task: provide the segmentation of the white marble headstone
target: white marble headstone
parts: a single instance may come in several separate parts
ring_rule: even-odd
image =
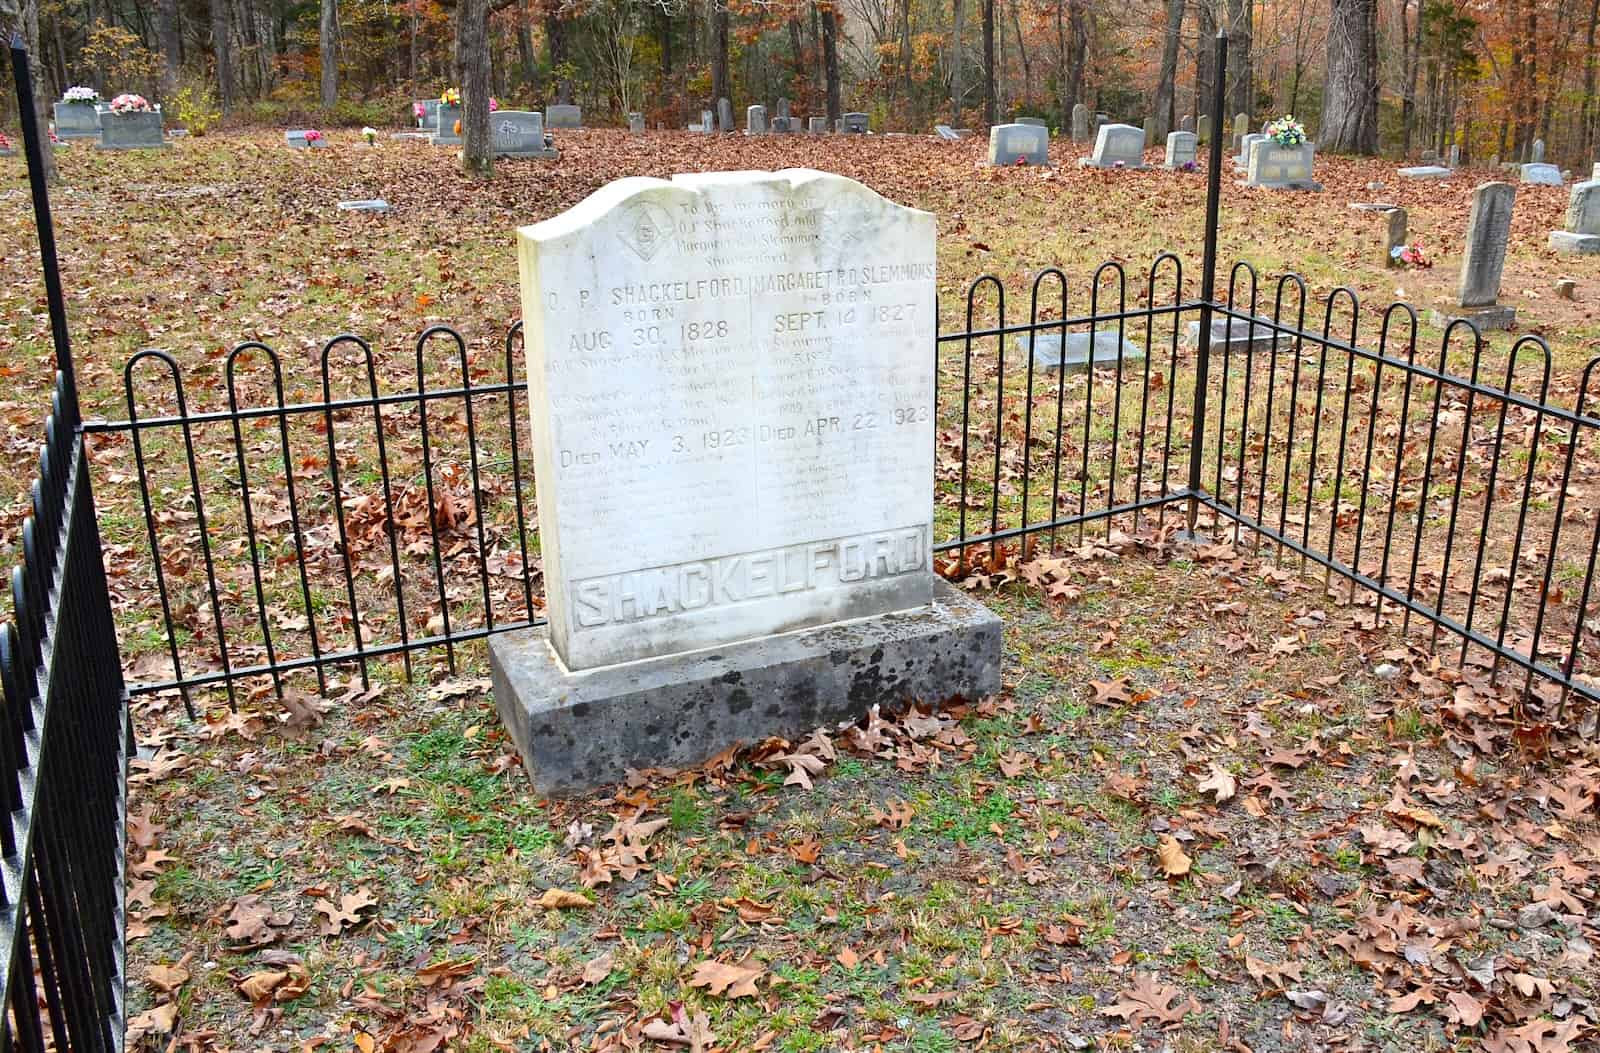
[[[935,293],[935,217],[894,203],[848,178],[807,169],[619,179],[558,217],[518,231],[540,532],[552,644],[569,670],[582,670],[923,605],[932,597],[931,555]]]

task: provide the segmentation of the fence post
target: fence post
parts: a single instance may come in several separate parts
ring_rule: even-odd
[[[1215,40],[1214,83],[1212,112],[1215,116],[1207,172],[1208,179],[1202,273],[1202,282],[1195,390],[1191,436],[1187,513],[1187,533],[1192,538],[1195,532],[1202,481],[1202,469],[1211,336],[1215,290],[1220,192],[1223,161],[1223,141],[1227,127],[1224,116],[1226,101],[1227,33],[1225,28],[1218,30]]]
[[[13,33],[9,43],[30,184],[57,366],[66,379],[68,391],[72,397],[73,427],[79,422],[76,386],[47,185],[45,180],[43,151],[48,145],[43,141],[34,102],[31,65],[25,43],[19,33]]]

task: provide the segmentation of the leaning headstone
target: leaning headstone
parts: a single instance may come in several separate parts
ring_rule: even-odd
[[[1186,132],[1194,132],[1195,128],[1195,117],[1191,114],[1186,114],[1180,120],[1178,130]]]
[[[1438,165],[1423,165],[1400,168],[1397,171],[1397,175],[1403,178],[1418,180],[1440,180],[1449,178],[1453,173],[1452,169]]]
[[[436,117],[437,125],[429,141],[434,145],[461,145],[463,141],[457,128],[461,117],[461,108],[441,104],[437,110]]]
[[[489,646],[497,708],[539,793],[565,793],[621,779],[629,769],[693,766],[737,741],[794,738],[881,705],[983,698],[999,690],[1000,621],[933,573],[935,247],[935,216],[892,203],[853,180],[819,171],[791,170],[622,179],[601,188],[568,212],[517,232],[547,625],[497,636]]]
[[[97,145],[98,149],[146,149],[171,147],[163,138],[163,114],[157,110],[122,113],[107,112],[102,115],[100,126],[100,139]]]
[[[766,106],[757,104],[747,107],[747,121],[745,135],[754,135],[767,134],[767,115]]]
[[[549,104],[544,113],[544,123],[547,128],[557,128],[576,129],[582,127],[582,120],[581,109],[578,105],[562,104]]]
[[[1456,319],[1469,319],[1481,329],[1509,329],[1515,322],[1515,308],[1497,304],[1509,236],[1516,188],[1511,183],[1489,182],[1474,189],[1466,236],[1466,245],[1455,302],[1430,314],[1434,324],[1443,326]]]
[[[1041,118],[1026,116],[1018,116],[1013,123],[1020,124],[1024,124],[1037,127],[1048,128],[1047,122]]]
[[[57,101],[53,108],[54,122],[57,138],[65,140],[98,138],[100,134],[100,114],[110,112],[102,103],[72,103]]]
[[[490,116],[493,150],[495,156],[549,159],[558,158],[560,154],[548,140],[545,130],[543,114],[535,111],[500,110]]]
[[[313,138],[308,138],[308,129],[285,130],[286,144],[292,148],[326,148],[328,144],[326,139],[319,133]]]
[[[1560,186],[1564,185],[1561,171],[1556,165],[1537,162],[1520,165],[1520,180],[1524,183],[1539,185]]]
[[[1073,106],[1071,118],[1071,137],[1074,142],[1087,142],[1089,138],[1089,119],[1087,106],[1080,102]]]
[[[1546,146],[1543,138],[1538,138],[1533,141],[1531,149],[1530,162],[1537,164],[1544,162],[1546,150]]]
[[[1146,167],[1143,162],[1145,135],[1142,129],[1129,125],[1108,123],[1100,126],[1093,151],[1090,157],[1080,159],[1080,165],[1089,167],[1138,169]]]
[[[1600,253],[1600,181],[1592,180],[1578,183],[1572,188],[1564,230],[1550,232],[1549,247],[1557,252],[1567,254],[1589,254]]]
[[[1202,144],[1209,143],[1211,134],[1211,119],[1209,114],[1201,114],[1196,124],[1196,129],[1197,141]]]
[[[863,112],[850,112],[842,115],[842,131],[848,134],[866,134],[869,130],[869,119],[867,114]]]
[[[1408,213],[1404,208],[1394,207],[1385,211],[1385,234],[1382,261],[1385,267],[1399,268],[1402,264],[1398,253],[1406,248],[1408,232]]]
[[[1030,353],[1036,369],[1059,370],[1065,373],[1085,372],[1092,368],[1115,369],[1119,361],[1127,368],[1142,364],[1145,358],[1143,349],[1126,339],[1120,339],[1113,323],[1111,328],[1097,329],[1093,332],[1071,332],[1066,334],[1064,347],[1061,333],[1018,334],[1014,338],[1014,345],[1025,354]]]
[[[1196,162],[1198,141],[1195,133],[1181,130],[1170,133],[1167,137],[1164,166],[1169,169],[1181,168]]]
[[[638,112],[630,112],[627,116],[628,127],[630,134],[637,135],[645,132],[645,119],[643,114]]]
[[[826,117],[810,117],[808,123],[808,131],[812,134],[824,134],[828,132],[828,121]]]
[[[1254,144],[1247,169],[1246,185],[1274,189],[1306,190],[1319,191],[1323,188],[1313,177],[1315,147],[1313,143],[1306,142],[1293,146],[1285,146],[1269,138]]]
[[[1461,148],[1459,144],[1451,144],[1447,154],[1447,166],[1453,169],[1459,167]]]
[[[990,132],[988,163],[995,166],[1015,165],[1021,163],[1033,165],[1048,165],[1048,129],[1033,125],[1018,123],[992,126]]]

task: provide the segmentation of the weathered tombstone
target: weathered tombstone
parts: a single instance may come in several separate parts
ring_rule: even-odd
[[[171,147],[163,138],[163,114],[158,110],[121,113],[107,112],[102,115],[100,125],[100,138],[96,148],[103,149],[146,149]]]
[[[1089,124],[1088,109],[1086,105],[1080,102],[1073,106],[1071,118],[1071,137],[1074,142],[1086,142],[1089,138]]]
[[[1436,164],[1439,159],[1437,151],[1430,149],[1421,150],[1420,159],[1424,164]]]
[[[1313,143],[1306,142],[1293,146],[1286,146],[1269,137],[1254,143],[1249,155],[1246,183],[1250,186],[1274,189],[1307,190],[1317,191],[1323,188],[1313,177],[1315,147]]]
[[[720,97],[717,102],[716,125],[717,130],[724,133],[732,133],[735,129],[734,116],[731,101],[725,97]]]
[[[848,134],[866,134],[869,130],[869,119],[867,114],[863,112],[850,112],[842,115],[842,131]]]
[[[1180,119],[1178,131],[1191,132],[1195,132],[1195,117],[1191,114],[1186,114]]]
[[[463,141],[457,129],[461,116],[461,108],[441,104],[436,111],[436,126],[430,138],[430,143],[434,145],[461,145]]]
[[[1515,324],[1515,308],[1497,303],[1509,236],[1516,188],[1511,183],[1489,182],[1474,189],[1466,237],[1466,245],[1455,303],[1430,313],[1435,325],[1447,325],[1455,319],[1469,319],[1481,329],[1506,329]]]
[[[546,127],[552,129],[557,128],[576,129],[582,127],[581,109],[578,105],[562,104],[549,104],[544,113],[544,122]]]
[[[990,132],[988,161],[990,165],[1001,166],[1023,163],[1034,165],[1048,165],[1048,129],[1034,125],[1016,123],[992,126]]]
[[[704,134],[709,134],[717,130],[718,126],[711,110],[702,110],[702,118],[699,130]]]
[[[1452,169],[1438,165],[1421,165],[1401,168],[1397,169],[1397,175],[1403,178],[1419,180],[1441,180],[1449,178],[1453,173]]]
[[[1239,154],[1234,159],[1235,164],[1248,170],[1251,152],[1254,145],[1270,138],[1266,133],[1247,132],[1241,137],[1239,145]]]
[[[57,137],[64,140],[98,138],[100,134],[100,114],[110,110],[99,103],[71,103],[59,101],[53,107],[54,123]]]
[[[1520,182],[1537,185],[1562,186],[1564,182],[1561,171],[1556,165],[1537,162],[1520,165]]]
[[[809,133],[814,134],[826,134],[828,130],[828,121],[826,117],[809,117],[808,128]]]
[[[1085,372],[1092,368],[1115,369],[1120,359],[1125,369],[1142,364],[1145,358],[1144,349],[1125,339],[1119,339],[1114,322],[1107,328],[1099,328],[1091,332],[1068,332],[1063,343],[1062,333],[1017,334],[1014,338],[1014,345],[1025,354],[1031,354],[1035,369],[1058,370],[1067,373]]]
[[[1543,138],[1538,138],[1533,141],[1531,149],[1530,162],[1537,164],[1544,162],[1546,150],[1546,146]]]
[[[1236,149],[1238,149],[1244,137],[1251,133],[1249,114],[1240,111],[1234,116],[1233,131],[1233,141]]]
[[[1552,231],[1549,236],[1549,248],[1564,254],[1589,254],[1600,253],[1600,181],[1592,180],[1578,183],[1572,188],[1564,231]]]
[[[1459,167],[1461,149],[1460,145],[1454,143],[1450,145],[1447,156],[1447,166],[1453,169]]]
[[[1211,119],[1209,114],[1201,114],[1196,124],[1196,129],[1197,141],[1202,144],[1209,143],[1211,134]]]
[[[307,134],[308,130],[285,130],[286,144],[292,148],[326,148],[328,144],[326,139],[319,134],[316,138],[308,139]]]
[[[643,114],[638,112],[630,112],[627,116],[628,127],[630,134],[637,135],[645,132],[645,119]]]
[[[1154,137],[1155,125],[1155,121],[1153,117],[1146,117],[1143,122],[1142,126],[1143,140],[1145,144],[1150,143]]]
[[[1239,318],[1219,313],[1212,318],[1210,347],[1213,353],[1225,351],[1232,353],[1268,353],[1274,350],[1285,351],[1293,346],[1293,341],[1273,327],[1272,319],[1264,315]],[[1185,328],[1185,341],[1191,346],[1198,346],[1201,327],[1200,321],[1190,321]]]
[[[1044,119],[1028,116],[1018,116],[1013,123],[1022,124],[1043,128],[1048,128],[1048,124]]]
[[[1408,213],[1404,208],[1394,207],[1384,211],[1385,223],[1385,235],[1382,261],[1385,267],[1396,268],[1402,266],[1397,251],[1406,248],[1408,231]]]
[[[1080,165],[1089,167],[1138,169],[1146,167],[1143,162],[1145,139],[1143,129],[1129,125],[1107,123],[1099,127],[1094,148],[1091,157],[1080,159]]]
[[[1091,140],[1097,139],[1100,127],[1105,124],[1111,123],[1109,118],[1105,113],[1096,112],[1093,116],[1091,123]]]
[[[1194,132],[1180,130],[1171,133],[1167,136],[1164,166],[1169,169],[1181,168],[1196,161],[1198,140]]]
[[[794,170],[625,178],[604,187],[567,212],[518,232],[547,626],[499,635],[489,645],[497,707],[538,792],[563,793],[617,780],[629,769],[693,765],[737,741],[799,736],[878,704],[988,696],[999,689],[1000,620],[933,573],[935,220],[837,174]]]
[[[559,157],[559,151],[547,142],[543,114],[533,111],[500,110],[492,114],[490,120],[494,156],[540,158],[549,159]]]
[[[791,111],[790,100],[785,97],[781,97],[777,100],[776,107],[776,118],[787,121],[791,115]]]
[[[1591,180],[1600,180],[1600,162],[1593,163],[1591,174]]]
[[[745,135],[754,135],[767,134],[767,112],[765,106],[757,104],[747,107],[747,121]]]
[[[947,125],[943,124],[939,124],[935,126],[935,133],[941,140],[952,141],[959,140],[961,137],[954,129]]]
[[[337,203],[336,208],[343,211],[350,211],[380,213],[385,213],[391,210],[391,206],[384,198],[341,201]]]

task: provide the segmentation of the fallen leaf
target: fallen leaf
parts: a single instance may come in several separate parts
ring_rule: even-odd
[[[707,959],[696,964],[689,986],[706,988],[710,994],[731,998],[757,995],[756,981],[766,972],[761,966],[750,967]]]
[[[592,908],[594,904],[581,894],[557,888],[549,888],[536,900],[534,905],[546,909],[583,909]]]
[[[1170,877],[1181,877],[1188,874],[1192,867],[1192,860],[1183,850],[1176,838],[1170,835],[1164,835],[1159,839],[1156,852],[1159,864],[1164,873]]]

